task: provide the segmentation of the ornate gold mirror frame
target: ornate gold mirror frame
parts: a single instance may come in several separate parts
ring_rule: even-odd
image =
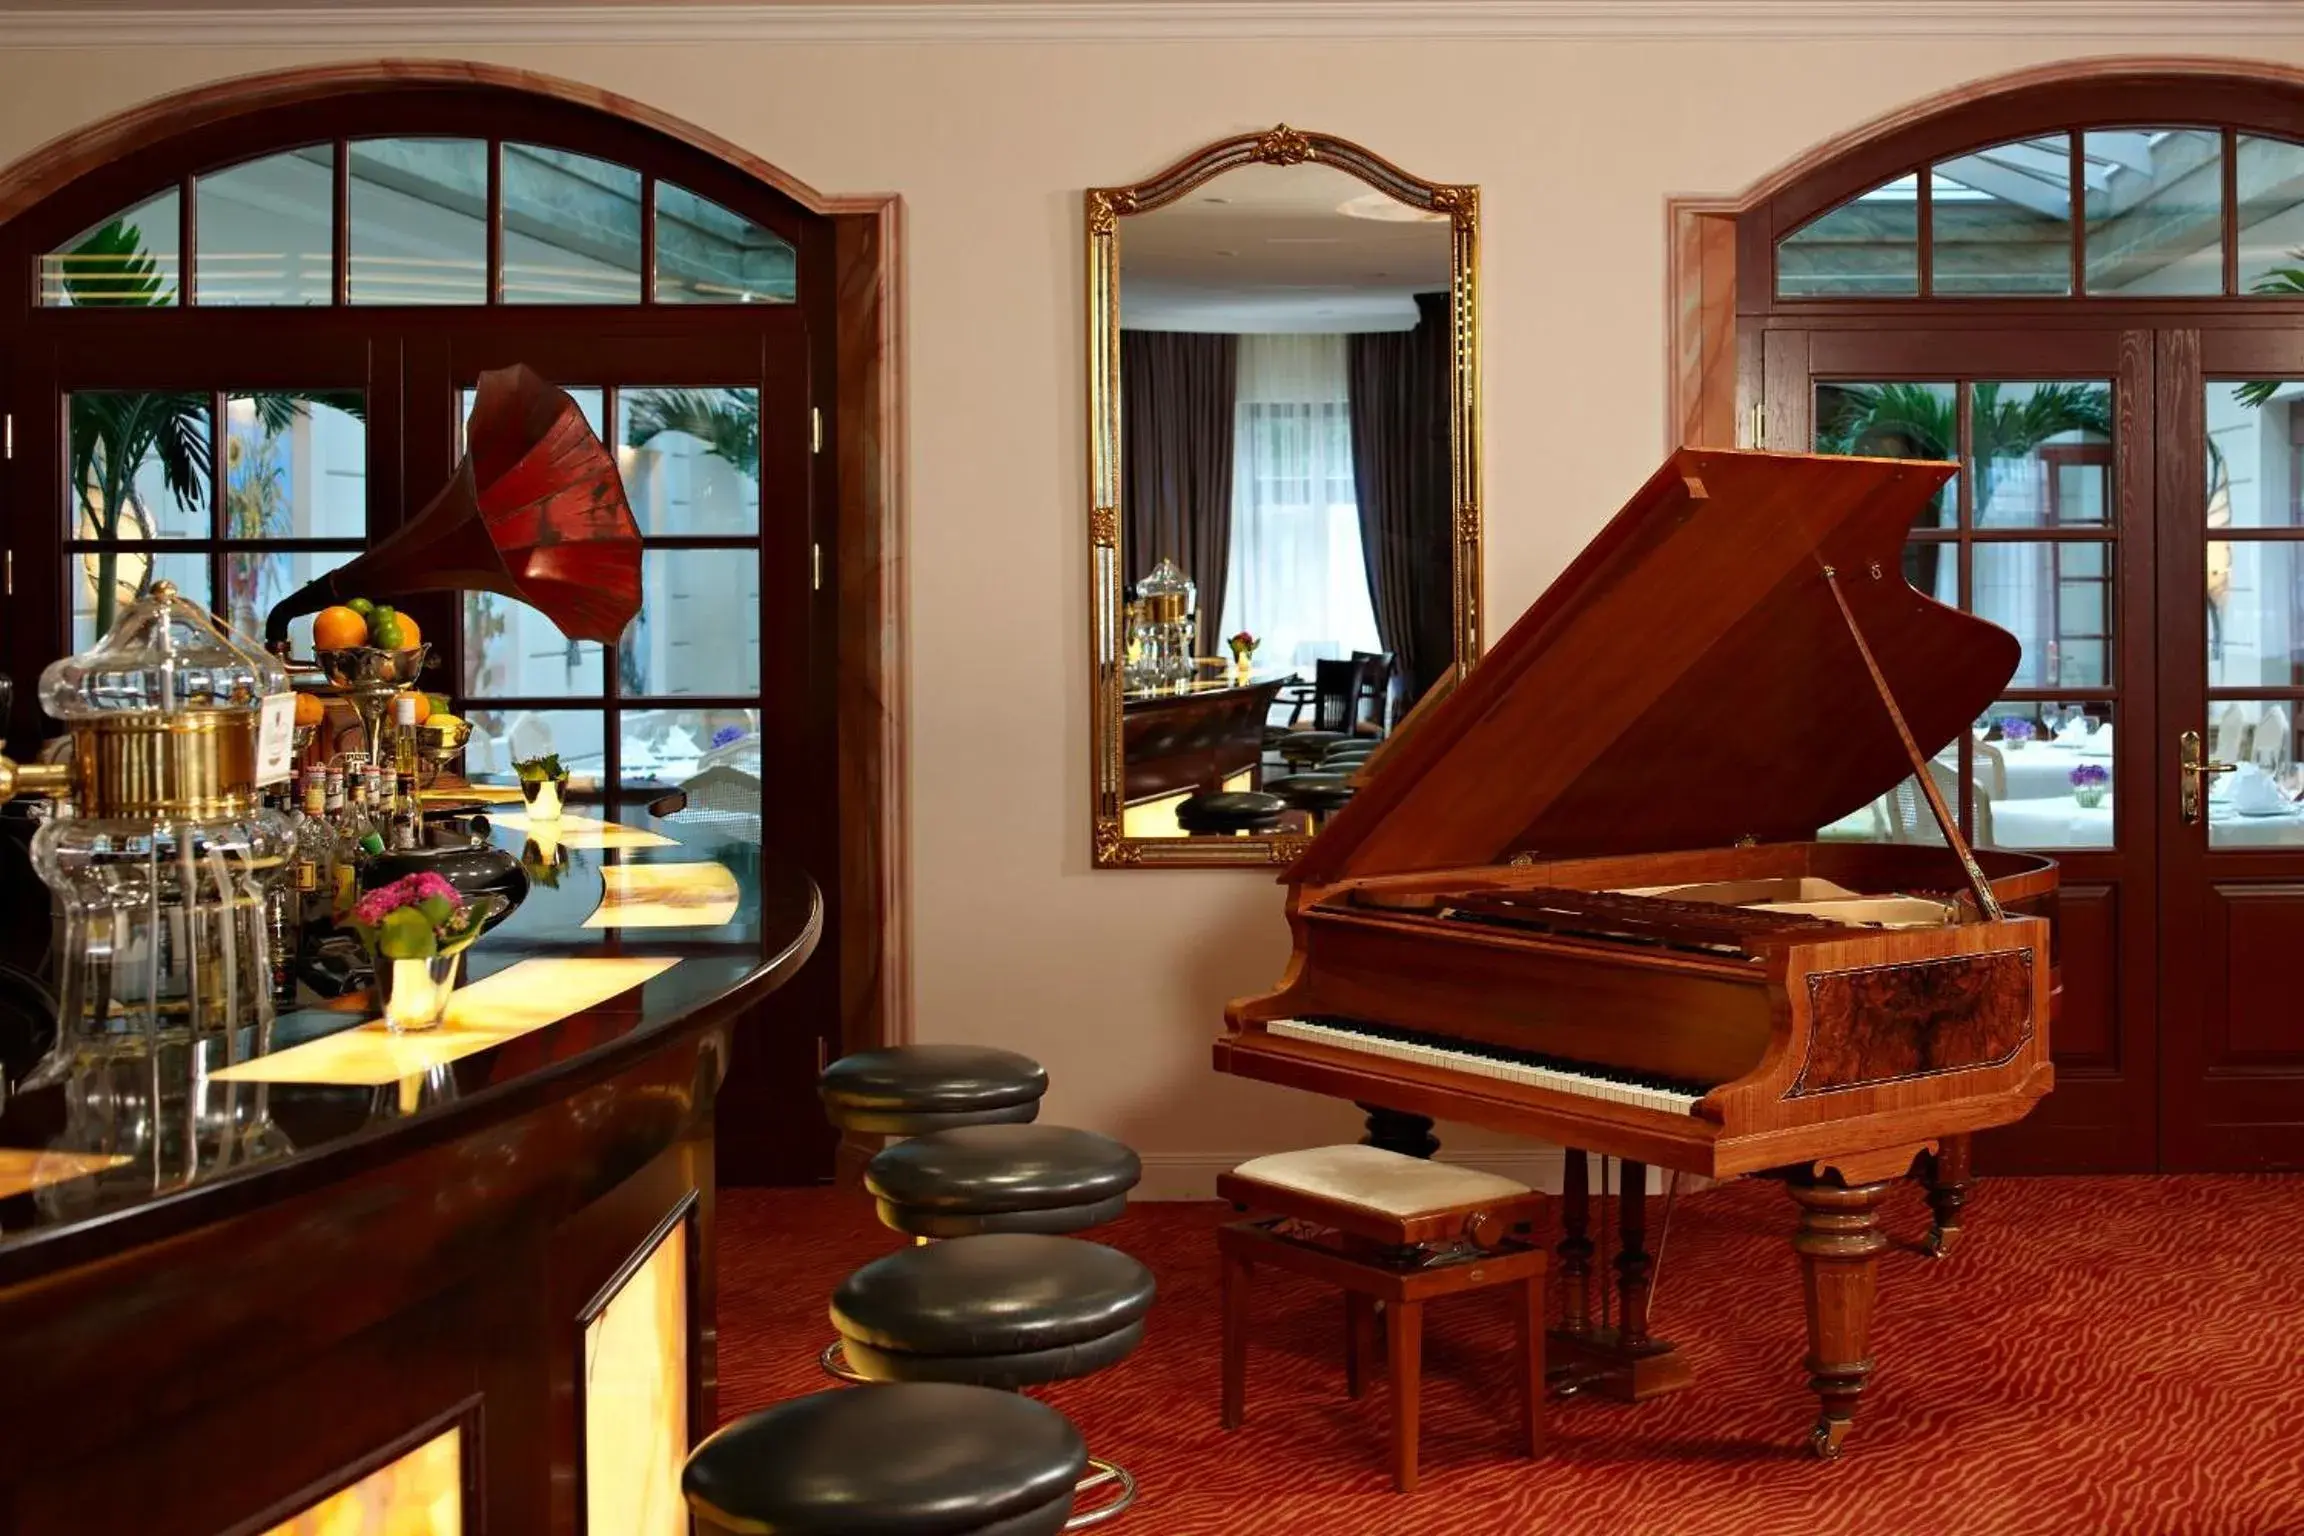
[[[1140,184],[1086,191],[1089,478],[1093,753],[1092,774],[1093,856],[1096,867],[1192,867],[1289,864],[1311,840],[1303,834],[1166,837],[1129,836],[1124,830],[1123,688],[1126,645],[1122,503],[1120,220],[1174,203],[1216,176],[1242,166],[1319,164],[1343,171],[1401,203],[1448,219],[1452,231],[1449,294],[1450,500],[1453,511],[1452,635],[1457,669],[1469,665],[1481,651],[1480,382],[1477,295],[1478,187],[1422,181],[1351,141],[1280,125],[1267,132],[1241,135],[1211,144]]]

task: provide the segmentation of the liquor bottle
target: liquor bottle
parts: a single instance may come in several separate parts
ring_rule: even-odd
[[[299,820],[291,886],[298,896],[297,916],[300,927],[325,926],[331,921],[335,886],[335,836],[326,816],[326,776],[320,768],[308,768],[305,772],[301,815]]]
[[[372,761],[363,768],[364,791],[363,806],[365,825],[359,837],[359,844],[364,856],[371,856],[384,852],[386,847],[385,835],[388,815],[384,785],[384,771],[380,764]]]
[[[358,769],[328,771],[326,796],[333,876],[330,907],[331,922],[339,925],[349,916],[357,898],[357,870],[365,856],[359,842],[365,825],[356,801],[360,792]]]
[[[392,850],[413,850],[422,846],[422,817],[416,789],[415,716],[415,697],[404,692],[395,699],[395,786],[386,819],[386,843]]]
[[[295,957],[300,925],[298,919],[300,900],[295,884],[300,872],[292,844],[282,877],[272,882],[265,892],[264,911],[269,991],[274,1011],[294,1008],[296,1001]],[[276,790],[266,788],[261,799],[266,810],[286,812],[294,829],[301,818]]]

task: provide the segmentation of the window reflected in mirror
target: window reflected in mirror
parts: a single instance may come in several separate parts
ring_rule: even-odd
[[[1452,223],[1330,165],[1241,165],[1165,205],[1122,221],[1119,236],[1119,571],[1123,836],[1160,838],[1311,832],[1350,797],[1359,761],[1454,661]]]

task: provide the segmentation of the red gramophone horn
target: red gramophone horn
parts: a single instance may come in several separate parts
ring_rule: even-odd
[[[273,607],[267,618],[267,640],[276,647],[285,641],[289,620],[361,594],[392,597],[428,590],[487,590],[515,598],[537,608],[570,638],[614,643],[641,607],[640,536],[614,462],[570,397],[522,364],[481,374],[466,436],[467,452],[450,484],[407,526],[349,564],[318,578]]]

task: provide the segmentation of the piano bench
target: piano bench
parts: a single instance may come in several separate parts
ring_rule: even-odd
[[[1348,1395],[1361,1395],[1363,1364],[1373,1352],[1376,1304],[1386,1307],[1395,1488],[1406,1494],[1417,1488],[1423,1309],[1429,1301],[1474,1290],[1516,1285],[1517,1376],[1522,1392],[1522,1442],[1530,1456],[1541,1454],[1547,1252],[1524,1234],[1542,1215],[1543,1197],[1510,1179],[1354,1144],[1258,1158],[1218,1177],[1218,1195],[1253,1214],[1217,1231],[1223,1277],[1222,1424],[1236,1429],[1244,1418],[1250,1291],[1254,1268],[1264,1265],[1337,1286],[1346,1294],[1345,1360]]]

